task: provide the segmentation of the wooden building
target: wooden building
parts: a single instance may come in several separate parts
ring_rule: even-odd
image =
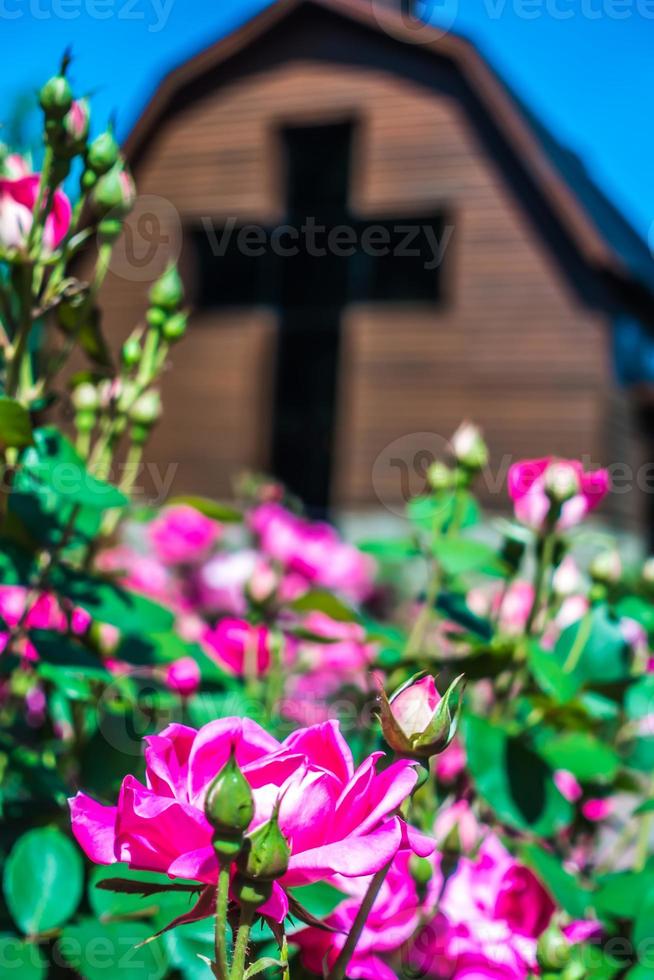
[[[374,468],[389,443],[411,447],[415,432],[447,437],[465,416],[482,424],[495,459],[552,453],[585,458],[594,465],[634,461],[628,400],[615,381],[617,345],[623,374],[638,388],[641,350],[654,317],[654,264],[646,246],[594,186],[577,159],[562,149],[513,97],[468,41],[415,23],[397,0],[277,0],[250,22],[171,73],[161,85],[125,145],[141,197],[130,236],[139,237],[139,221],[149,220],[159,234],[146,275],[125,251],[112,267],[104,293],[107,327],[114,339],[123,336],[144,316],[146,284],[178,250],[194,313],[188,335],[174,353],[174,368],[165,379],[166,422],[154,438],[150,459],[177,466],[174,489],[226,496],[234,475],[245,468],[276,472],[313,506],[366,507],[400,497],[403,488],[393,465]],[[634,494],[616,497],[615,507],[633,510]]]

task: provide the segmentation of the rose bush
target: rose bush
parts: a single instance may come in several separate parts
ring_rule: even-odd
[[[593,520],[610,490],[607,470],[556,458],[516,461],[509,471],[504,503],[515,518],[484,518],[474,495],[475,479],[492,461],[480,430],[469,420],[453,435],[449,454],[432,462],[423,493],[408,503],[406,532],[399,538],[350,543],[329,523],[312,521],[273,479],[247,475],[229,503],[190,496],[153,507],[135,494],[140,461],[162,412],[159,384],[172,344],[182,340],[187,319],[182,282],[173,264],[165,267],[148,292],[146,312],[115,356],[102,335],[98,294],[137,191],[110,129],[91,138],[90,106],[71,92],[66,61],[38,95],[45,122],[41,168],[8,151],[0,153],[0,849],[3,890],[0,974],[28,979],[67,976],[241,980],[247,977],[427,977],[442,980],[646,979],[654,973],[649,944],[654,901],[652,768],[654,764],[654,559],[630,564]],[[88,280],[78,278],[75,257],[85,247],[93,267]],[[67,370],[72,353],[86,368]]]

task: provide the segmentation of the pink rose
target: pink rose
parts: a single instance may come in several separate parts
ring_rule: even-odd
[[[26,243],[33,221],[33,213],[39,191],[40,175],[32,174],[15,178],[0,178],[0,244],[6,248],[20,248]],[[71,205],[63,191],[57,189],[54,194],[50,211],[46,219],[43,234],[43,245],[46,251],[53,252],[67,234],[71,218]]]
[[[395,858],[368,918],[347,970],[347,977],[369,980],[396,980],[396,974],[388,964],[387,957],[400,949],[413,935],[419,923],[423,905],[419,899],[414,881],[409,872],[409,855],[403,852]],[[323,962],[332,967],[351,929],[370,880],[366,877],[357,879],[336,878],[333,883],[349,895],[326,920],[326,925],[337,931],[332,932],[312,927],[299,931],[290,940],[299,947],[303,965],[317,976],[323,975]],[[430,894],[440,888],[441,879],[439,874],[433,879]]]
[[[221,526],[191,506],[181,504],[165,508],[149,526],[149,536],[158,558],[166,564],[181,564],[195,562],[201,560],[220,536]]]
[[[207,885],[189,919],[209,916],[218,867],[212,843],[212,830],[204,815],[204,800],[208,786],[225,765],[232,751],[253,792],[255,813],[250,831],[268,819],[278,801],[280,828],[290,844],[291,854],[287,873],[276,883],[270,900],[259,910],[281,922],[288,911],[286,889],[340,875],[349,879],[374,874],[405,848],[427,857],[435,843],[405,824],[396,813],[416,785],[415,765],[402,759],[377,773],[381,752],[369,756],[355,771],[351,753],[335,722],[298,730],[281,743],[249,719],[227,718],[214,721],[197,730],[173,723],[159,735],[145,738],[146,785],[130,775],[124,779],[116,806],[105,807],[81,792],[70,800],[73,834],[89,858],[100,865],[126,861],[132,869],[159,872],[171,878],[187,878]]]
[[[465,769],[467,760],[465,750],[460,740],[456,737],[446,749],[444,752],[434,758],[434,770],[437,778],[444,783],[449,783],[454,782]]]
[[[191,656],[180,658],[169,665],[166,671],[166,683],[170,690],[178,693],[181,697],[186,698],[190,697],[198,691],[201,681],[201,672],[197,663]]]
[[[232,619],[223,619],[214,627],[207,627],[203,632],[202,641],[209,654],[232,673],[238,676],[256,677],[266,673],[270,665],[270,656],[269,634],[266,626],[254,626],[244,620]]]
[[[592,822],[600,822],[608,818],[613,813],[613,801],[609,798],[588,799],[581,807],[582,814],[588,820]]]
[[[509,470],[507,482],[509,495],[514,503],[516,519],[537,530],[543,529],[552,504],[551,495],[561,488],[561,513],[555,525],[560,529],[568,529],[583,520],[588,513],[597,507],[609,491],[610,483],[608,470],[602,469],[586,473],[578,460],[557,460],[553,456],[540,459],[524,460],[512,465]]]
[[[509,977],[524,980],[535,966],[537,938],[549,923],[555,907],[553,901],[532,873],[513,858],[492,833],[484,841],[475,859],[462,858],[447,883],[439,907],[439,915],[415,941],[417,964],[438,961],[443,975],[450,977]]]
[[[563,797],[570,802],[575,803],[581,798],[583,791],[581,786],[574,775],[566,770],[560,769],[553,772],[553,782]]]
[[[480,839],[482,830],[467,800],[461,799],[444,808],[438,813],[434,826],[434,835],[441,850],[445,842],[452,832],[456,832],[461,849],[465,854],[473,851]]]
[[[197,575],[195,584],[198,604],[204,609],[213,613],[225,613],[237,616],[243,616],[248,608],[245,592],[246,585],[257,567],[257,553],[253,550],[241,550],[234,552],[227,552],[215,554],[202,566]]]
[[[312,584],[334,590],[355,602],[363,601],[372,591],[374,564],[369,557],[362,554],[358,549],[342,540],[335,529],[326,523],[308,521],[288,511],[278,503],[267,503],[259,506],[250,514],[250,525],[259,538],[260,546],[263,552],[280,563],[286,570],[302,577],[305,583],[305,590]]]
[[[175,585],[171,571],[164,566],[161,561],[152,556],[144,555],[127,546],[119,546],[99,553],[96,563],[97,568],[102,571],[118,574],[123,585],[127,588],[170,605],[176,604]]]

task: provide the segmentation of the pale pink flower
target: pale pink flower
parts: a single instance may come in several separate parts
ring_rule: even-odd
[[[435,757],[433,762],[435,774],[439,781],[448,784],[454,782],[465,769],[467,760],[465,750],[459,738],[455,737],[448,747],[440,754]]]
[[[221,535],[222,527],[215,521],[207,517],[191,506],[181,504],[165,508],[148,526],[149,536],[157,556],[165,564],[185,564],[197,562],[203,559]]]
[[[401,852],[393,862],[364,927],[347,970],[347,976],[361,980],[396,980],[396,974],[387,960],[411,938],[419,924],[421,915],[426,903],[421,902],[409,870],[409,855]],[[302,964],[317,976],[323,975],[324,965],[331,968],[344,944],[370,882],[370,878],[348,879],[339,876],[332,882],[348,895],[324,921],[333,931],[309,927],[294,934],[291,941],[299,947]],[[436,871],[430,894],[440,888],[441,876]]]
[[[287,571],[292,572],[304,579],[305,589],[312,585],[317,585],[334,590],[353,601],[361,601],[368,597],[372,590],[375,563],[356,548],[342,540],[335,529],[326,523],[308,521],[292,513],[277,503],[266,503],[257,507],[250,515],[250,526],[258,537],[262,551],[271,558],[279,562]]]
[[[558,529],[568,529],[583,520],[587,514],[598,506],[609,491],[610,483],[608,470],[602,469],[586,473],[578,460],[558,460],[552,457],[526,460],[513,464],[509,470],[507,481],[509,495],[513,501],[517,520],[539,531],[544,528],[552,503],[547,491],[548,486],[570,488],[570,495],[561,506],[561,512],[556,524]]]
[[[188,656],[179,659],[171,663],[166,670],[166,683],[169,688],[184,698],[192,697],[197,692],[201,683],[201,672],[197,663],[192,657]]]
[[[39,190],[40,174],[31,174],[16,178],[0,177],[0,244],[5,248],[19,248],[25,245],[33,223],[33,210],[36,204]],[[68,230],[71,218],[71,205],[63,191],[57,189],[54,193],[51,207],[45,222],[43,233],[43,248],[50,253],[60,244]]]
[[[456,830],[461,849],[465,853],[472,852],[481,839],[482,831],[480,825],[467,800],[460,799],[440,810],[437,816],[434,826],[434,835],[441,850],[445,842],[452,832]]]
[[[255,677],[266,673],[270,666],[271,657],[269,631],[265,626],[255,626],[244,620],[227,618],[222,620],[214,627],[206,627],[202,636],[202,642],[208,654],[222,666],[237,676]]]
[[[563,797],[568,801],[572,803],[578,802],[583,793],[582,788],[575,776],[567,770],[562,769],[554,770],[553,777],[553,782]]]

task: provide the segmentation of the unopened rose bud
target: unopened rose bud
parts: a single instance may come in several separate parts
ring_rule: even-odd
[[[552,586],[554,594],[560,598],[563,598],[578,593],[581,588],[582,582],[581,574],[577,565],[574,559],[571,555],[567,555],[555,570],[552,580]]]
[[[569,963],[571,952],[571,945],[556,923],[551,923],[540,936],[537,945],[537,962],[543,970],[560,971]]]
[[[461,695],[464,684],[463,674],[456,678],[441,698],[431,675],[417,674],[404,684],[389,700],[380,684],[381,718],[382,730],[387,743],[397,753],[418,758],[428,758],[441,752],[448,746],[456,732],[461,704]]]
[[[134,367],[139,364],[142,355],[141,338],[140,332],[136,331],[129,336],[123,345],[121,351],[121,357],[123,365],[128,368]]]
[[[561,505],[568,501],[579,493],[580,489],[579,477],[575,468],[565,461],[555,462],[550,463],[545,472],[544,477],[545,490],[550,499],[556,504]]]
[[[124,167],[122,162],[118,162],[96,182],[91,195],[91,206],[96,214],[103,217],[111,213],[118,219],[125,217],[131,210],[134,204],[136,196],[135,186],[130,174]]]
[[[427,479],[430,486],[434,491],[441,491],[451,489],[455,486],[456,478],[453,470],[444,463],[440,461],[435,461],[429,468],[427,472]]]
[[[425,888],[433,878],[434,870],[432,863],[428,858],[420,857],[416,854],[412,854],[409,863],[409,870],[412,877],[417,886],[421,889]]]
[[[67,79],[64,75],[58,74],[49,79],[41,89],[39,93],[39,103],[47,118],[55,120],[63,118],[69,110],[73,102],[73,94]]]
[[[65,116],[62,125],[67,146],[71,153],[77,153],[82,151],[88,135],[90,122],[90,109],[87,99],[74,100],[71,107]]]
[[[158,391],[154,390],[150,390],[142,394],[135,402],[131,408],[129,414],[130,421],[139,425],[146,426],[152,426],[158,421],[162,413],[161,399]]]
[[[86,166],[98,176],[105,174],[118,162],[120,153],[118,145],[111,131],[107,130],[94,139],[89,145],[86,156]]]
[[[649,557],[644,563],[642,569],[642,575],[643,581],[650,585],[654,585],[654,557]]]
[[[71,400],[74,406],[77,411],[88,411],[95,412],[99,407],[100,401],[98,392],[95,386],[89,382],[82,382],[75,387],[71,395]]]
[[[243,878],[253,881],[271,882],[283,876],[287,872],[290,856],[290,847],[279,826],[279,802],[275,805],[271,817],[245,838],[242,850],[237,861],[238,871]]]
[[[176,266],[172,263],[163,274],[152,286],[149,295],[149,299],[152,306],[160,307],[164,310],[171,313],[175,311],[181,306],[184,296],[183,285]]]
[[[488,449],[479,428],[471,422],[464,422],[459,427],[451,439],[452,448],[457,462],[466,469],[475,471],[480,470],[488,463]]]
[[[606,585],[612,585],[616,583],[620,580],[622,573],[622,563],[619,553],[613,549],[601,553],[595,556],[590,565],[589,570],[590,575],[594,582]]]
[[[148,325],[158,330],[162,328],[168,317],[168,313],[160,307],[156,306],[152,306],[147,310],[146,319]]]
[[[188,313],[182,312],[178,312],[167,318],[162,327],[162,335],[164,339],[170,343],[175,343],[182,339],[186,332],[188,320]]]
[[[243,845],[243,836],[254,816],[254,803],[252,791],[236,761],[233,749],[228,761],[210,785],[205,800],[204,809],[206,818],[214,830],[213,845],[219,860],[231,861],[239,854]]]

